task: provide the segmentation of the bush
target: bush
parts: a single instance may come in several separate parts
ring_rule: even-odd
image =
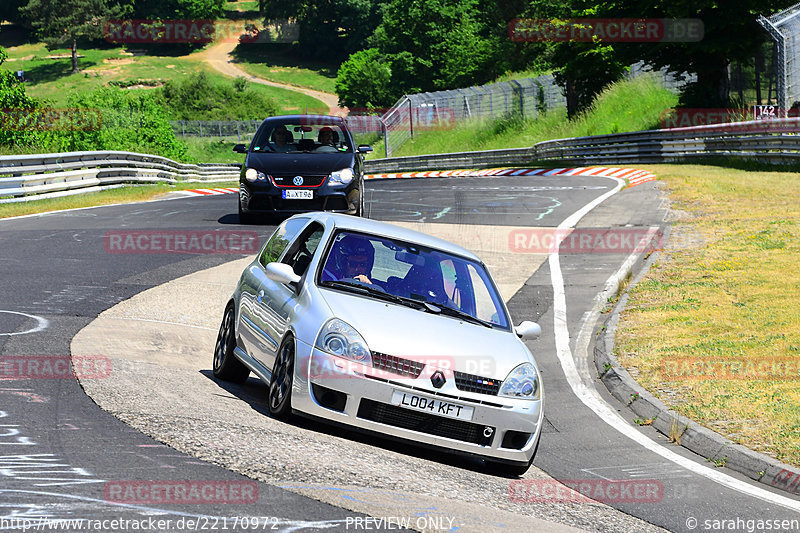
[[[248,87],[244,78],[222,83],[212,83],[207,74],[201,71],[182,81],[169,81],[159,92],[162,105],[167,111],[171,120],[259,120],[279,112],[279,108],[272,99]]]
[[[9,71],[0,68],[0,145],[29,145],[37,142],[39,134],[24,126],[19,119],[24,117],[27,113],[14,113],[13,110],[33,110],[39,106],[38,102],[27,95],[23,84],[17,81],[16,76]],[[0,47],[0,66],[7,57],[5,50]]]
[[[186,146],[176,138],[163,109],[156,101],[153,94],[148,92],[132,92],[106,87],[93,92],[73,95],[69,100],[69,107],[94,111],[102,117],[100,127],[83,130],[48,132],[50,144],[58,151],[107,150],[118,150],[151,153],[175,159],[183,158],[186,153]]]

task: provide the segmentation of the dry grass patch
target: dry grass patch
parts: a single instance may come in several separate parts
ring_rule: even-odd
[[[630,368],[638,381],[677,411],[721,433],[732,440],[792,464],[800,465],[800,262],[800,174],[785,172],[757,172],[698,165],[660,165],[651,167],[666,186],[674,208],[689,214],[673,224],[673,234],[660,258],[642,282],[633,288],[617,334],[616,353],[623,365]]]

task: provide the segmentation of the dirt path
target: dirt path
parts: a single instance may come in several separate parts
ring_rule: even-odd
[[[203,52],[206,62],[211,65],[214,69],[227,76],[234,77],[243,77],[254,83],[283,88],[308,95],[321,101],[328,106],[330,115],[346,116],[349,110],[338,106],[338,97],[334,94],[314,90],[266,80],[249,74],[237,66],[230,55],[236,46],[236,42],[228,42],[224,40],[213,45]]]

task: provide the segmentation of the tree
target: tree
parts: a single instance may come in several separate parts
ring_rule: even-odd
[[[339,105],[352,108],[387,107],[396,99],[396,94],[391,89],[391,81],[392,73],[389,61],[375,47],[354,53],[340,66],[337,77],[335,89],[339,99]]]
[[[367,39],[380,21],[381,6],[388,0],[259,0],[260,11],[269,19],[291,19],[299,25],[299,34],[297,52],[302,57],[331,61],[340,61],[365,47]]]
[[[19,8],[25,4],[27,0],[3,0],[0,4],[0,22],[6,20],[15,23],[21,22],[21,18],[19,12]]]
[[[54,47],[65,44],[70,44],[72,59],[72,73],[78,73],[77,48],[77,42],[79,38],[101,38],[105,20],[123,17],[130,4],[110,3],[114,0],[72,0],[68,2],[61,0],[29,0],[27,4],[20,9],[20,13],[30,24],[38,36],[50,47]]]
[[[133,17],[141,19],[160,19],[164,20],[177,19],[211,19],[223,16],[226,0],[133,0]]]
[[[726,107],[731,105],[729,71],[730,63],[750,61],[757,54],[762,43],[768,40],[768,35],[757,23],[757,14],[769,14],[791,6],[797,0],[741,0],[722,2],[715,0],[616,0],[602,3],[604,11],[622,16],[626,13],[635,13],[642,18],[700,19],[704,27],[703,39],[697,42],[672,42],[631,44],[614,47],[630,63],[641,60],[658,69],[665,67],[673,73],[695,73],[697,81],[684,88],[680,104],[691,107]]]

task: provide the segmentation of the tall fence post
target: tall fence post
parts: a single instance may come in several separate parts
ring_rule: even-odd
[[[381,125],[381,129],[384,140],[385,153],[385,157],[388,158],[390,157],[390,151],[388,133],[386,125],[382,117],[378,117],[379,121]]]
[[[410,98],[407,98],[408,103],[409,119],[409,129],[410,135],[412,138],[414,134],[413,127],[413,112],[412,103]]]

